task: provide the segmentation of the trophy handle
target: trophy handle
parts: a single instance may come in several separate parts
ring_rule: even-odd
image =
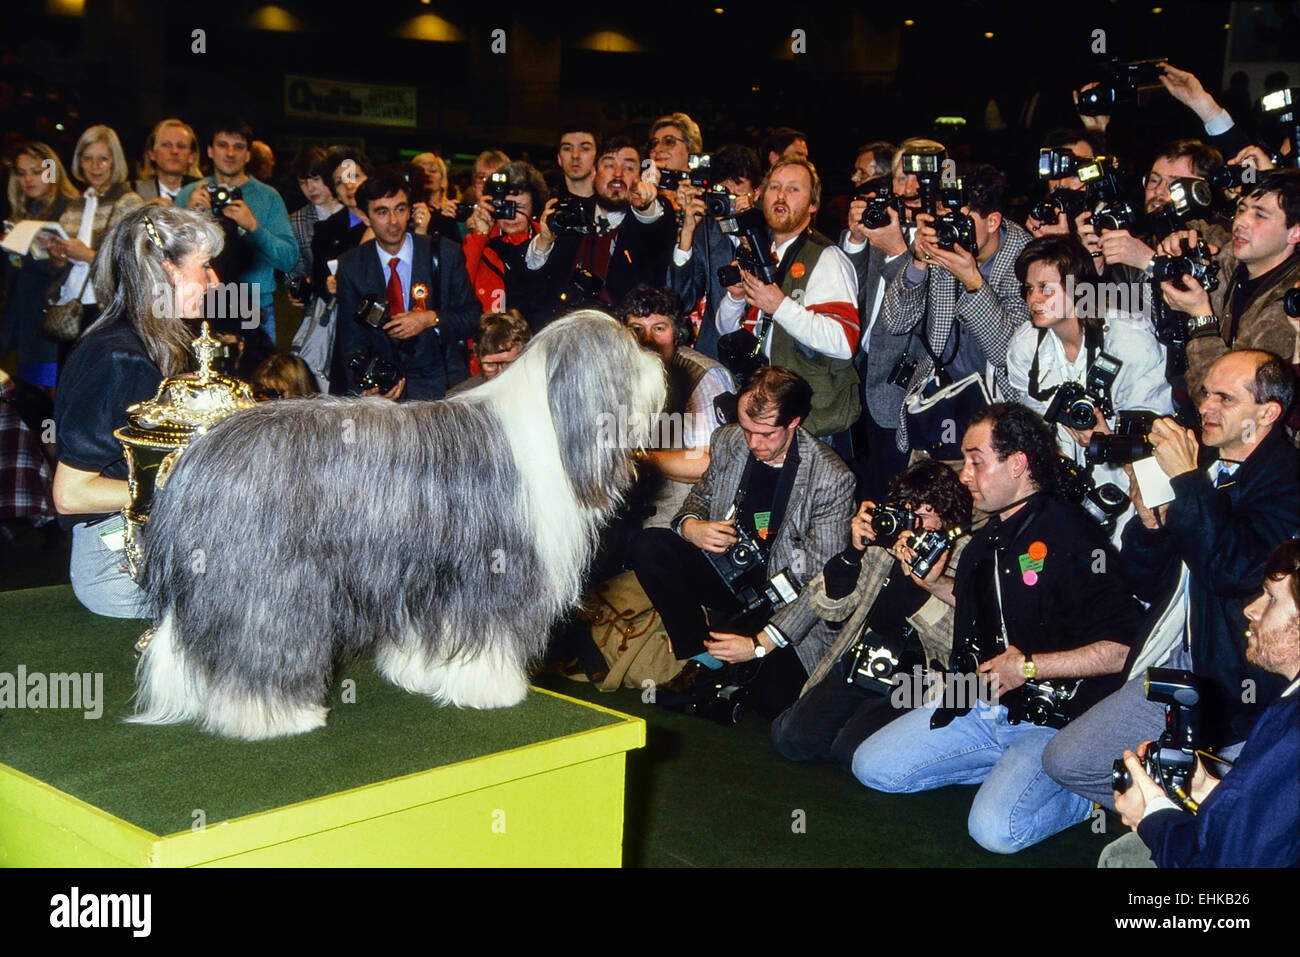
[[[181,449],[177,448],[169,452],[162,460],[158,467],[154,482],[155,492],[162,489],[165,485],[175,465]]]

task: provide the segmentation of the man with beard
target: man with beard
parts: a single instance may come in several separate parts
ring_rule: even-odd
[[[616,137],[607,142],[597,160],[593,181],[595,195],[594,222],[588,221],[586,233],[564,232],[558,236],[550,227],[556,199],[549,200],[542,212],[539,234],[530,241],[524,262],[533,282],[540,287],[535,300],[539,306],[529,318],[536,329],[585,301],[606,306],[621,301],[636,284],[662,285],[674,233],[673,220],[653,185],[640,180],[641,153],[628,137]],[[599,292],[591,279],[580,293],[573,288],[575,273],[588,274],[600,283]]]
[[[812,406],[803,427],[828,441],[845,459],[853,456],[846,432],[860,414],[859,380],[851,359],[859,339],[856,271],[846,255],[834,243],[811,228],[812,217],[819,205],[821,184],[814,165],[800,155],[777,159],[760,188],[763,215],[772,238],[772,254],[778,263],[776,281],[770,283],[741,268],[742,281],[730,287],[717,310],[717,330],[724,335],[745,327],[755,335],[773,364],[793,370],[813,387]]]

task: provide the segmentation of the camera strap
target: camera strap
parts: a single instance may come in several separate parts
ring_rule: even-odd
[[[1059,385],[1042,391],[1039,386],[1040,364],[1040,350],[1049,330],[1039,328],[1035,351],[1028,375],[1027,393],[1037,401],[1047,401],[1059,389]],[[1090,369],[1102,347],[1102,333],[1100,328],[1084,324],[1084,344],[1086,352],[1086,367]]]

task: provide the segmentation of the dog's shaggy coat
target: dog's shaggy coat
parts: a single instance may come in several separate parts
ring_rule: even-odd
[[[632,449],[600,426],[614,416],[650,416],[664,404],[662,364],[610,317],[588,309],[545,328],[501,376],[450,400],[399,405],[382,399],[317,398],[270,402],[232,416],[192,442],[154,502],[147,531],[141,584],[158,614],[138,668],[137,723],[194,721],[221,735],[252,740],[304,732],[325,724],[335,665],[343,658],[372,653],[380,671],[398,686],[460,707],[490,708],[516,704],[526,696],[528,664],[543,650],[550,625],[575,604],[600,530],[632,480]]]

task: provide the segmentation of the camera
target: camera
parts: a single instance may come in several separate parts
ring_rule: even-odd
[[[744,713],[744,701],[748,694],[747,686],[739,684],[715,682],[712,694],[689,702],[684,709],[685,714],[706,718],[724,726],[733,726],[740,721]]]
[[[919,363],[905,354],[891,371],[887,383],[906,390],[910,385]]]
[[[1129,505],[1129,497],[1118,485],[1108,482],[1097,487],[1093,478],[1091,465],[1082,467],[1068,459],[1062,458],[1060,463],[1063,471],[1062,490],[1063,497],[1080,505],[1087,514],[1108,531],[1113,530],[1117,518],[1126,511]]]
[[[721,336],[718,341],[718,359],[732,375],[737,384],[738,390],[743,390],[743,386],[755,372],[769,364],[769,358],[763,353],[761,341],[745,328]],[[731,396],[729,403],[729,421],[735,421],[735,406],[738,393],[725,393],[717,398]]]
[[[736,259],[738,266],[756,276],[765,283],[776,283],[778,264],[771,252],[771,236],[761,209],[754,207],[719,221],[720,230],[725,234],[738,236],[740,240]],[[719,279],[726,285],[733,285],[740,281],[739,274],[728,270],[725,276],[732,281],[725,281],[722,266],[718,272]]]
[[[1048,196],[1031,207],[1029,214],[1032,218],[1046,225],[1056,225],[1063,213],[1071,219],[1089,208],[1086,191],[1056,187],[1049,191]]]
[[[964,532],[959,526],[946,531],[939,529],[923,530],[910,541],[909,545],[916,554],[916,558],[912,563],[913,574],[923,580],[931,571],[939,559]]]
[[[1058,387],[1044,414],[1044,421],[1055,422],[1080,430],[1094,428],[1098,409],[1106,416],[1113,412],[1110,390],[1122,365],[1122,361],[1102,352],[1096,358],[1087,371],[1084,384],[1066,382]]]
[[[866,201],[866,207],[862,214],[861,221],[867,229],[880,229],[890,224],[889,209],[894,209],[898,215],[900,223],[905,219],[905,205],[902,199],[893,195],[891,189],[887,185],[875,191],[876,196],[858,196]]]
[[[1029,681],[1007,696],[1008,722],[1014,724],[1024,721],[1039,726],[1053,727],[1059,729],[1067,725],[1071,717],[1071,703],[1081,684],[1077,679],[1073,683],[1057,681]]]
[[[713,184],[704,195],[707,216],[719,219],[733,216],[735,212],[735,205],[736,195],[731,193],[723,184]]]
[[[493,206],[492,219],[497,220],[513,220],[519,211],[517,201],[505,198],[512,192],[518,192],[519,186],[510,184],[507,174],[503,171],[495,171],[488,176],[484,184],[484,193],[493,199]]]
[[[1100,464],[1120,465],[1129,464],[1152,454],[1152,446],[1149,440],[1150,430],[1158,417],[1155,413],[1143,410],[1119,411],[1113,433],[1094,432],[1085,453],[1086,460],[1089,465]]]
[[[548,221],[550,231],[555,235],[589,234],[594,230],[594,224],[590,213],[580,197],[566,196],[557,200]]]
[[[231,203],[242,199],[242,190],[238,187],[232,187],[215,183],[205,183],[204,187],[211,201],[211,208],[214,213],[218,212]]]
[[[1195,247],[1178,256],[1155,256],[1152,263],[1152,281],[1157,282],[1171,281],[1183,285],[1180,280],[1182,276],[1189,276],[1199,283],[1206,292],[1211,292],[1219,287],[1218,268],[1204,239],[1198,241]]]
[[[1084,185],[1088,205],[1100,204],[1092,216],[1092,224],[1098,230],[1131,230],[1136,224],[1138,217],[1131,204],[1123,198],[1122,168],[1119,160],[1113,156],[1099,155],[1077,167],[1076,175]]]
[[[950,251],[959,245],[972,254],[976,253],[978,245],[976,239],[974,223],[970,216],[960,212],[950,212],[935,219],[932,225],[937,233],[936,244],[939,248]]]
[[[302,302],[306,302],[312,297],[312,288],[310,278],[301,276],[296,276],[286,279],[285,288],[289,296]]]
[[[463,223],[467,221],[477,207],[478,204],[458,202],[455,206],[454,215],[453,217],[457,223]]]
[[[1183,809],[1195,814],[1198,806],[1190,797],[1190,784],[1194,771],[1199,739],[1199,691],[1196,677],[1189,671],[1175,669],[1151,668],[1147,671],[1146,696],[1148,700],[1166,704],[1165,728],[1158,740],[1148,747],[1143,762],[1144,769],[1153,780],[1162,785],[1171,799]],[[1132,778],[1122,759],[1116,759],[1112,768],[1112,789],[1123,794],[1132,786]]]
[[[675,191],[683,180],[695,187],[709,189],[713,186],[710,174],[711,154],[688,154],[687,170],[660,169],[659,189]],[[652,161],[648,160],[643,163],[643,168],[648,168]]]
[[[1262,120],[1270,121],[1283,127],[1291,144],[1290,162],[1293,167],[1300,156],[1300,117],[1295,106],[1300,103],[1300,86],[1273,91],[1263,96],[1258,104]],[[1284,165],[1275,159],[1275,165]]]
[[[574,268],[567,285],[560,293],[558,297],[566,310],[580,308],[586,303],[598,303],[604,288],[604,281],[589,269],[580,264]]]
[[[377,389],[382,393],[390,392],[402,377],[398,368],[391,363],[377,356],[356,352],[349,361],[348,367],[355,375],[357,388],[362,391]]]
[[[1293,288],[1286,291],[1283,297],[1283,305],[1284,311],[1289,318],[1300,318],[1300,288]]]
[[[905,175],[914,175],[918,182],[918,190],[921,201],[921,209],[932,215],[936,215],[940,192],[939,186],[941,179],[942,169],[947,156],[946,149],[931,147],[904,153],[901,161],[902,171]]]
[[[1121,106],[1136,105],[1139,88],[1157,86],[1163,71],[1164,58],[1158,58],[1124,63],[1110,63],[1103,66],[1099,85],[1079,92],[1077,111],[1080,115],[1088,116],[1109,115]]]
[[[391,316],[388,304],[385,298],[373,296],[367,296],[360,299],[354,313],[354,319],[373,328],[380,329],[390,321]]]
[[[887,548],[892,547],[902,532],[913,530],[917,527],[917,516],[910,508],[897,503],[885,502],[876,506],[871,515],[871,525],[876,534],[875,544]]]
[[[1078,166],[1091,161],[1093,157],[1080,157],[1069,150],[1057,148],[1041,148],[1038,165],[1038,176],[1042,179],[1060,179],[1075,175]]]
[[[1175,177],[1168,182],[1171,201],[1149,215],[1148,230],[1159,239],[1177,230],[1182,229],[1189,220],[1205,216],[1210,212],[1214,202],[1213,191],[1208,181],[1198,177]]]
[[[923,654],[918,650],[919,644],[915,629],[910,625],[905,625],[902,636],[896,639],[868,629],[853,648],[853,658],[845,683],[881,694],[888,694],[893,689],[893,675],[909,673],[914,666],[924,666]]]

